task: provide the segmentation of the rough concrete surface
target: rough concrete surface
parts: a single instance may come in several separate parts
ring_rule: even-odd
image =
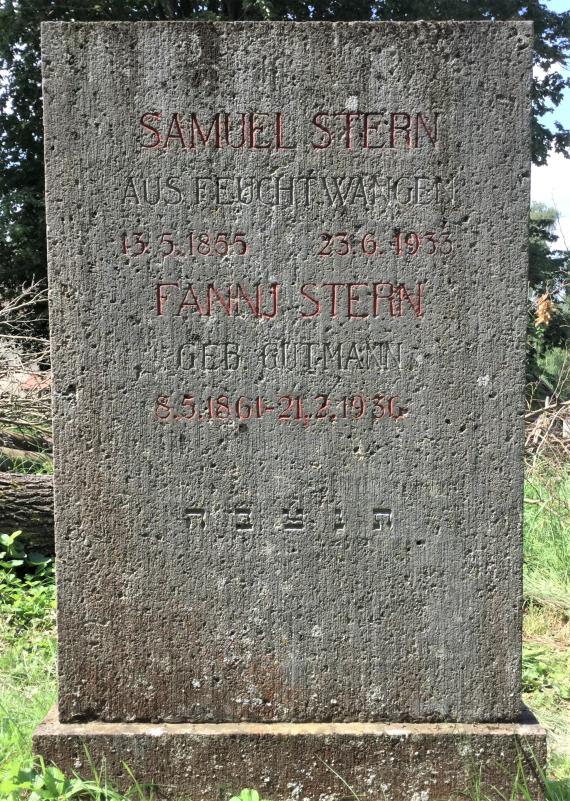
[[[528,23],[422,23],[263,24],[235,23],[46,24],[43,33],[47,198],[54,388],[56,543],[58,556],[60,717],[62,721],[498,721],[518,719],[520,676],[522,459],[527,217],[529,181],[529,88],[532,30]],[[305,761],[313,741],[295,739],[292,750]],[[240,741],[229,738],[227,756],[239,764]],[[160,737],[139,747],[163,749]]]
[[[339,775],[363,801],[447,801],[470,789],[478,779],[488,798],[510,797],[513,779],[519,765],[525,774],[532,797],[541,798],[535,764],[543,765],[546,759],[545,734],[535,721],[524,724],[384,724],[373,723],[331,724],[135,724],[90,723],[82,724],[59,724],[55,710],[35,734],[34,747],[56,763],[90,776],[92,771],[85,748],[96,766],[105,765],[108,774],[125,790],[133,783],[123,765],[127,764],[140,782],[156,786],[158,797],[198,801],[224,801],[243,787],[259,788],[262,797],[277,801],[346,801],[354,797]]]

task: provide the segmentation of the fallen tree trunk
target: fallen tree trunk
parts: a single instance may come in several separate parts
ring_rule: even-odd
[[[54,550],[53,509],[53,479],[51,475],[25,475],[6,472],[0,472],[0,532],[5,533],[22,530],[22,541],[46,554],[52,554]]]

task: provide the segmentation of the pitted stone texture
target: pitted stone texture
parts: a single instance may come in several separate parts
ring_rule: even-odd
[[[385,24],[49,24],[43,27],[47,194],[54,388],[61,718],[136,721],[516,720],[520,681],[522,453],[531,25],[510,22]],[[188,139],[192,111],[207,135],[214,113],[268,113],[257,141],[270,149],[221,148]],[[184,393],[200,398],[200,415],[208,417],[208,397],[261,398],[278,409],[247,420],[156,420],[157,398],[167,396],[179,415],[192,416]],[[208,282],[224,292],[263,288],[268,311],[271,285],[282,285],[278,317],[257,319],[242,297],[240,317],[228,317],[219,300],[202,316],[186,287],[194,285],[203,312]],[[188,232],[243,233],[250,250],[221,257],[188,255]],[[377,395],[398,396],[409,411],[404,420],[382,417]],[[342,236],[333,241],[334,256],[321,255],[322,233],[351,235],[352,256],[343,256]],[[397,233],[423,235],[419,254],[397,255]],[[174,122],[168,148],[142,147],[165,139],[173,113],[181,115],[185,150]],[[302,396],[311,419],[297,422],[297,400],[287,413],[287,395]],[[417,311],[405,297],[386,300],[386,287],[408,286]],[[345,114],[318,118],[337,138],[326,149],[327,134],[311,123],[315,113]],[[361,242],[368,231],[379,244],[374,256],[364,254]],[[139,232],[151,240],[150,255],[137,256]],[[289,343],[289,364],[274,365],[282,342]],[[353,111],[351,148],[339,131]],[[350,195],[344,205],[332,205],[335,185]],[[277,151],[277,113],[282,113],[282,145],[296,148]],[[296,176],[295,205],[288,205],[288,180]],[[325,393],[331,402],[320,419],[317,397]],[[337,310],[332,308],[330,283],[340,284]],[[368,150],[363,147],[364,114],[371,125]],[[157,283],[181,284],[164,290],[157,306]],[[417,282],[424,284],[424,309],[419,308]],[[280,176],[279,206],[270,178]],[[237,370],[230,352],[238,347],[242,361]],[[171,239],[185,256],[169,255]],[[302,350],[312,342],[312,365]]]
[[[109,781],[125,790],[133,783],[125,768],[126,763],[139,783],[155,785],[158,798],[190,798],[196,801],[225,801],[244,787],[259,788],[262,797],[278,801],[345,801],[356,796],[341,782],[340,775],[362,801],[420,801],[456,799],[462,793],[470,796],[477,783],[489,799],[510,798],[517,773],[525,776],[532,798],[543,798],[537,768],[543,769],[546,761],[546,739],[544,731],[535,723],[487,725],[467,724],[251,724],[113,724],[107,723],[59,724],[54,710],[34,735],[34,750],[63,768],[91,778],[93,764],[103,770]]]

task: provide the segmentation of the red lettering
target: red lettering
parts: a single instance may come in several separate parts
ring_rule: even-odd
[[[264,116],[266,117],[270,115],[263,113],[254,113],[249,114],[250,128],[249,134],[250,142],[250,149],[269,149],[272,145],[269,143],[259,143],[257,137],[257,133],[261,133],[265,130],[265,126],[262,124],[256,125],[256,117]]]
[[[239,314],[239,301],[240,295],[249,307],[255,317],[259,317],[259,287],[257,287],[257,305],[254,302],[244,289],[241,284],[238,283],[236,286],[236,314]]]
[[[368,288],[368,284],[362,283],[347,283],[348,298],[347,307],[347,313],[348,319],[367,319],[369,315],[367,314],[357,314],[354,310],[353,304],[358,303],[361,299],[358,294],[354,295],[352,290],[364,287]]]
[[[281,394],[271,397],[256,396],[252,398],[242,395],[238,396],[222,394],[202,397],[192,394],[185,394],[179,403],[173,403],[174,398],[168,395],[157,396],[155,407],[155,419],[161,423],[187,423],[191,421],[201,423],[210,420],[224,421],[230,419],[262,421],[267,415],[285,423],[299,422],[308,427],[313,421],[318,427],[326,422],[333,423],[339,419],[361,420],[367,416],[373,422],[390,419],[399,421],[408,416],[408,409],[402,405],[400,396],[380,393],[371,397],[359,392],[349,396],[331,396],[323,391],[311,396],[292,394]],[[283,511],[283,517],[290,529],[301,529],[303,525],[303,510],[295,506]],[[252,511],[245,507],[235,508],[235,515],[249,516]],[[186,510],[188,514],[204,516],[204,509],[195,508]],[[378,509],[373,511],[377,516],[391,515],[391,511]],[[357,347],[352,343],[351,351]]]
[[[416,286],[416,299],[413,298],[405,285],[401,283],[398,287],[399,299],[399,313],[397,316],[403,316],[403,302],[406,301],[415,313],[415,317],[422,317],[424,313],[424,296],[425,284],[419,281]]]
[[[179,281],[175,283],[157,283],[156,288],[157,316],[162,316],[164,312],[164,305],[167,299],[166,288],[170,287],[174,287],[180,290],[180,286]]]
[[[206,133],[202,128],[196,114],[192,112],[191,117],[191,142],[190,147],[191,149],[195,148],[195,135],[196,133],[204,145],[208,143],[213,131],[215,132],[214,146],[219,149],[220,147],[220,114],[216,113],[208,132]]]
[[[283,114],[280,112],[276,112],[276,144],[277,150],[281,150],[294,149],[296,145],[285,145],[284,142],[283,119]]]
[[[263,290],[262,286],[258,286],[256,291],[258,308],[258,316],[264,319],[272,319],[277,316],[279,307],[279,292],[280,286],[278,283],[270,284],[270,290],[273,302],[271,312],[266,312],[262,311],[264,303],[263,302]]]
[[[368,149],[380,149],[384,147],[384,143],[373,145],[375,144],[370,144],[369,139],[370,132],[378,133],[378,129],[382,124],[382,119],[378,119],[375,121],[371,122],[371,118],[377,115],[371,113],[364,113],[363,134],[363,148]]]
[[[438,114],[437,111],[434,115],[433,129],[428,126],[427,122],[422,113],[416,114],[415,125],[415,148],[419,147],[420,129],[420,124],[426,134],[429,140],[434,146],[437,141],[438,135],[437,125],[438,121]]]
[[[315,114],[312,121],[314,126],[327,135],[325,141],[321,143],[317,143],[313,141],[312,144],[314,149],[326,149],[331,145],[332,141],[332,136],[329,129],[318,121],[319,118],[324,117],[328,117],[328,113],[320,112]]]
[[[338,292],[338,288],[346,285],[340,283],[329,283],[323,284],[323,288],[326,287],[331,287],[331,305],[330,309],[332,318],[337,318]]]
[[[176,316],[180,316],[185,309],[190,309],[194,308],[200,316],[205,316],[205,311],[201,306],[197,295],[192,285],[190,285],[182,302],[176,315]]]
[[[207,316],[211,316],[213,303],[217,301],[222,307],[228,316],[231,316],[232,312],[232,301],[231,288],[228,289],[227,296],[227,300],[223,297],[218,289],[212,284],[208,284],[207,289]]]
[[[345,145],[347,149],[352,149],[353,144],[352,139],[352,124],[354,120],[360,118],[362,115],[358,112],[340,112],[336,116],[345,116]]]
[[[147,117],[155,120],[160,121],[162,115],[158,112],[147,112],[142,115],[140,119],[140,125],[152,133],[154,141],[152,143],[148,144],[141,142],[141,146],[144,148],[151,149],[158,147],[161,141],[161,136],[159,130],[146,122]]]
[[[389,301],[391,307],[393,294],[393,285],[390,283],[373,283],[373,316],[375,317],[379,316],[380,312],[381,301],[385,300]],[[390,316],[394,316],[392,312]]]
[[[305,319],[314,317],[319,315],[321,311],[321,305],[319,300],[311,295],[307,290],[307,287],[315,287],[315,284],[304,284],[301,288],[301,295],[315,305],[315,311],[310,314],[301,310],[301,316]]]
[[[241,115],[241,140],[238,144],[234,144],[231,140],[232,122],[231,124],[232,115],[226,112],[225,117],[225,138],[228,145],[229,146],[234,149],[239,149],[245,146],[246,132],[246,119],[247,115],[243,113]]]
[[[411,132],[410,129],[411,123],[411,119],[409,114],[405,112],[393,112],[390,116],[390,147],[392,148],[396,147],[396,136],[398,132],[404,133],[407,148],[412,148]],[[398,125],[398,118],[402,118],[402,123]]]
[[[163,146],[165,150],[167,149],[171,140],[178,140],[181,144],[182,148],[186,149],[186,146],[181,126],[178,112],[175,112],[172,117]],[[174,128],[176,132],[174,133]]]

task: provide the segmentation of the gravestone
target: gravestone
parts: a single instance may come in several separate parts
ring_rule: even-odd
[[[529,87],[532,29],[528,23],[234,23],[46,24],[43,51],[56,471],[56,541],[58,557],[59,706],[34,737],[37,751],[68,767],[85,768],[84,746],[121,783],[124,760],[141,780],[161,784],[166,795],[222,800],[241,786],[259,786],[270,799],[341,799],[348,792],[331,768],[367,799],[445,798],[465,787],[473,770],[500,787],[508,787],[523,736],[542,760],[545,733],[522,715],[520,694],[522,453],[529,169]]]

